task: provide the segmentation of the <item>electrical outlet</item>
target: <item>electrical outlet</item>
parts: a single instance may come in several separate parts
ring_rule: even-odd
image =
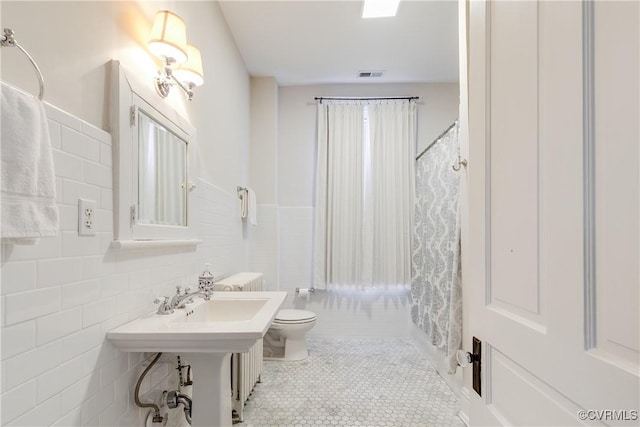
[[[78,199],[78,234],[81,236],[95,236],[95,225],[96,205],[96,201],[83,199]]]

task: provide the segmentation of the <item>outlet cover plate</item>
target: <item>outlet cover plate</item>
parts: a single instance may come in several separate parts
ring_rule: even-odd
[[[92,200],[82,199],[78,199],[78,234],[81,236],[95,236],[95,226],[96,224],[95,219],[97,210],[96,205],[96,201]]]

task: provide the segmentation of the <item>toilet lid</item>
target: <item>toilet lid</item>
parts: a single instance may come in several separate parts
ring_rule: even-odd
[[[289,309],[281,309],[276,315],[274,321],[278,323],[284,323],[303,322],[313,320],[316,318],[316,314],[310,311],[305,310]]]

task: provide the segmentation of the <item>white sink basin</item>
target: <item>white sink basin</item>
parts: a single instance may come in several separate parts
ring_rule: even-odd
[[[187,305],[185,309],[178,309],[168,315],[149,314],[112,330],[107,333],[107,338],[120,350],[130,352],[220,353],[246,352],[256,341],[264,336],[286,296],[286,292],[216,292],[208,302],[199,297],[195,297],[195,302]]]
[[[192,392],[193,406],[192,427],[232,427],[231,408],[229,353],[246,353],[256,341],[265,335],[286,296],[287,292],[216,292],[208,302],[197,296],[195,302],[168,315],[149,314],[107,332],[107,337],[118,349],[128,352],[170,352],[185,355],[194,373],[194,380]]]
[[[207,301],[193,309],[193,313],[185,318],[176,319],[170,323],[170,327],[174,325],[179,324],[202,322],[220,322],[249,321],[260,311],[269,300],[264,298],[254,298],[252,299],[214,299]]]

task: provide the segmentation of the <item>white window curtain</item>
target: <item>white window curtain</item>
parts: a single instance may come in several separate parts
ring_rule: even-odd
[[[319,288],[335,287],[408,286],[411,281],[411,243],[414,196],[414,149],[416,145],[416,107],[414,101],[324,102],[318,105],[318,138],[314,248],[314,285]]]

